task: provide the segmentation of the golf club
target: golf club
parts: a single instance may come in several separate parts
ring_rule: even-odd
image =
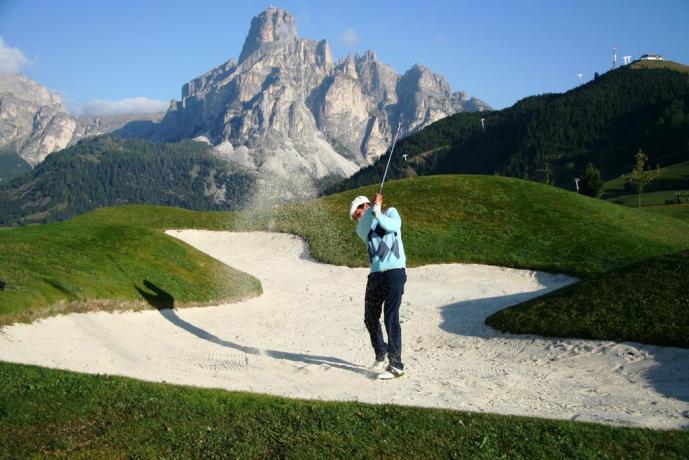
[[[391,158],[392,158],[397,140],[401,125],[401,120],[398,124],[397,130],[395,135],[394,138],[390,153],[386,166],[382,180],[379,192],[379,194],[382,194],[382,192],[384,184],[388,170]]]

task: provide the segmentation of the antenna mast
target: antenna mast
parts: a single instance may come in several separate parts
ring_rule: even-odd
[[[616,67],[617,60],[616,47],[617,46],[613,45],[612,58],[612,69],[615,69]]]

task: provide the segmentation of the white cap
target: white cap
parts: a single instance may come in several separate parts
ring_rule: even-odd
[[[370,204],[370,203],[369,199],[365,196],[357,196],[351,203],[350,207],[349,214],[351,220],[354,220],[354,216],[353,218],[354,213],[359,206],[366,203]]]

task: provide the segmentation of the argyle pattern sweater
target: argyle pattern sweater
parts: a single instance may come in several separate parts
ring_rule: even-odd
[[[406,258],[402,241],[401,228],[401,217],[395,208],[390,208],[383,212],[377,211],[378,217],[374,216],[374,207],[370,207],[358,223],[356,229],[357,234],[366,244],[372,272],[379,272],[406,267]]]

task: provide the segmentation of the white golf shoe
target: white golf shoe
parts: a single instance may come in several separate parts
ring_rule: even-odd
[[[399,369],[390,365],[386,368],[385,372],[382,373],[377,376],[377,380],[389,380],[393,379],[398,378],[404,375],[404,369]]]

